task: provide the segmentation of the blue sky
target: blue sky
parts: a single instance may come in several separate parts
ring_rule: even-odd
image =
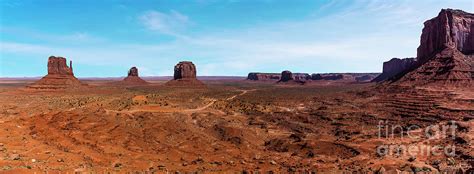
[[[174,0],[159,0],[153,1],[137,0],[80,0],[49,0],[45,1],[29,0],[0,0],[0,77],[42,76],[46,74],[47,58],[51,55],[66,57],[73,60],[75,75],[79,77],[108,77],[125,76],[130,66],[137,66],[141,76],[157,76],[172,75],[174,65],[180,60],[191,60],[197,65],[198,75],[233,75],[246,76],[248,72],[280,72],[287,69],[296,72],[320,73],[325,72],[381,72],[382,62],[394,57],[416,57],[416,50],[424,21],[436,16],[441,8],[456,8],[472,13],[474,9],[474,1],[470,0],[353,0],[309,0],[198,0],[194,1]]]

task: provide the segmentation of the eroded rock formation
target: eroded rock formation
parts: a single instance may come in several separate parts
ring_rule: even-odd
[[[74,75],[72,67],[72,61],[70,61],[70,66],[67,66],[66,62],[66,58],[60,57],[50,56],[48,59],[47,70],[48,68],[48,74],[38,81],[26,87],[31,89],[52,90],[63,89],[70,88],[79,87],[83,85]]]
[[[408,70],[415,65],[416,61],[416,59],[414,58],[406,58],[402,59],[398,58],[392,58],[392,59],[388,61],[383,63],[383,69],[382,74],[381,74],[374,79],[372,80],[375,82],[380,82],[391,78],[400,73],[404,72]]]
[[[430,20],[426,21],[421,37],[420,44],[417,51],[417,60],[413,66],[406,73],[402,73],[393,78],[392,82],[405,85],[428,85],[441,86],[450,85],[468,87],[472,86],[474,70],[473,69],[474,45],[474,14],[468,13],[460,10],[442,9],[438,16]]]
[[[125,84],[130,85],[142,85],[147,84],[149,83],[139,77],[138,73],[138,69],[136,67],[132,67],[128,72],[128,76],[125,78],[124,78],[122,82]]]
[[[420,45],[417,50],[417,57],[422,64],[427,61],[433,57],[438,53],[448,47],[453,48],[458,50],[464,54],[474,54],[474,14],[468,13],[460,10],[446,9],[442,9],[438,16],[432,19],[425,22],[420,41]]]
[[[180,86],[187,87],[185,86],[196,87],[203,87],[205,86],[201,81],[197,80],[196,76],[197,72],[195,65],[192,62],[188,61],[180,61],[174,68],[174,79],[167,82],[165,85],[170,86]]]
[[[174,80],[183,79],[196,79],[196,68],[194,64],[192,62],[188,61],[181,61],[183,62],[179,62],[174,68]]]

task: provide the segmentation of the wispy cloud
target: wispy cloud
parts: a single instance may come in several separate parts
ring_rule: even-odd
[[[189,17],[176,11],[171,11],[167,13],[152,10],[135,15],[141,26],[153,32],[175,37],[177,39],[155,42],[115,42],[111,39],[102,39],[87,32],[75,32],[65,35],[53,35],[23,32],[18,32],[14,34],[46,40],[50,39],[57,40],[57,43],[10,41],[0,40],[0,53],[29,55],[23,57],[36,57],[44,60],[49,54],[66,56],[73,59],[77,63],[75,71],[78,76],[88,76],[87,72],[81,70],[80,65],[89,65],[95,67],[114,67],[122,69],[124,74],[131,65],[139,67],[141,75],[172,75],[174,65],[181,60],[191,60],[197,65],[199,75],[243,75],[251,71],[270,71],[277,72],[287,69],[297,72],[372,72],[381,71],[383,62],[393,57],[410,57],[415,55],[424,21],[437,15],[441,8],[469,6],[471,2],[464,0],[453,2],[444,1],[436,4],[431,1],[384,1],[362,0],[353,2],[348,6],[335,13],[321,17],[315,15],[297,20],[262,23],[248,27],[232,28],[220,28],[215,25],[219,32],[187,32],[188,26],[200,24],[192,22]],[[335,6],[339,7],[347,1],[331,0],[323,9],[327,10]],[[57,44],[69,40],[83,40],[82,44],[77,45]]]
[[[181,37],[183,36],[181,32],[185,29],[190,22],[188,17],[176,11],[172,10],[171,12],[167,13],[152,10],[146,12],[139,17],[140,22],[149,30],[159,32],[163,34]]]

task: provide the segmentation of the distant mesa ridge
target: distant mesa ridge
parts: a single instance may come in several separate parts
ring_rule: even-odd
[[[387,80],[393,77],[398,74],[408,70],[413,66],[414,66],[416,62],[416,58],[402,58],[404,59],[396,58],[392,58],[392,59],[388,61],[383,63],[383,69],[382,74],[381,74],[371,81],[378,82],[379,82]]]
[[[318,74],[314,73],[310,75],[311,74],[305,73],[291,73],[291,75],[294,80],[303,81],[307,81],[330,80],[352,80],[360,82],[369,82],[376,77],[379,73],[330,73]],[[262,81],[278,81],[282,78],[282,73],[266,73],[256,72],[252,72],[247,75],[247,80]]]
[[[256,72],[252,72],[248,74],[247,79],[248,80],[264,80],[262,81],[268,80],[272,80],[277,81],[281,79],[282,73],[266,73]],[[307,73],[293,73],[291,74],[292,78],[293,78],[297,80],[306,80],[310,79],[310,75]]]

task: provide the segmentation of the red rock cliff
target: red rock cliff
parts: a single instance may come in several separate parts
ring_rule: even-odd
[[[196,79],[196,68],[194,64],[192,62],[188,61],[181,61],[183,62],[179,62],[174,68],[174,80],[183,79]]]
[[[72,66],[72,61],[70,61],[70,67],[67,66],[66,62],[66,58],[60,57],[50,56],[48,59],[48,66],[47,64],[48,70],[48,74],[51,75],[57,75],[55,74],[62,75],[73,75]]]
[[[417,57],[421,64],[424,63],[441,51],[448,47],[457,49],[464,54],[470,54],[474,53],[474,15],[460,10],[446,9],[442,9],[438,16],[432,19],[425,22],[420,41],[420,45],[417,50]]]

